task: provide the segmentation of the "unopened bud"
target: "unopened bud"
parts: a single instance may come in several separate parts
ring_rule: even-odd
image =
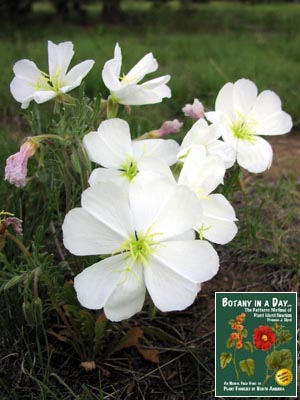
[[[183,110],[185,116],[191,117],[192,119],[197,120],[201,118],[204,118],[204,108],[202,104],[199,100],[195,98],[193,104],[186,104],[185,107],[182,108],[182,112]]]
[[[5,180],[7,180],[12,184],[18,187],[25,187],[25,181],[27,174],[27,167],[28,159],[34,155],[38,146],[36,142],[35,142],[30,138],[28,138],[25,143],[22,144],[20,151],[12,155],[6,160],[5,175]]]
[[[175,119],[171,121],[165,121],[161,126],[159,129],[155,130],[149,132],[149,138],[160,138],[169,134],[178,132],[181,128],[183,124],[183,123],[179,121],[176,119]]]

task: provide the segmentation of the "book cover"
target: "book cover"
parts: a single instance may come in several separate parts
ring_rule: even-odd
[[[216,360],[215,367],[215,397],[297,397],[297,292],[217,292],[215,296],[215,356]]]

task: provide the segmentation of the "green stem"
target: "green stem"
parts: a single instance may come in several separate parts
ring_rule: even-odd
[[[27,260],[31,266],[34,266],[33,260],[29,252],[20,240],[15,236],[10,233],[11,232],[6,231],[5,234],[5,236],[9,238],[17,244],[17,245],[23,253]]]
[[[107,101],[107,119],[109,119],[117,117],[119,106],[118,102],[111,96],[110,95]]]
[[[236,378],[239,382],[239,373],[236,362],[236,349],[234,349],[233,363],[236,376]]]
[[[152,322],[155,318],[157,313],[157,309],[153,302],[151,301],[150,307],[149,310],[149,317]]]

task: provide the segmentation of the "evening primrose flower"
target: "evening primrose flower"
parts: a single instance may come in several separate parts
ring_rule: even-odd
[[[27,167],[28,159],[34,155],[38,146],[35,142],[30,139],[29,138],[26,142],[21,145],[20,151],[12,155],[6,160],[5,175],[5,180],[9,181],[12,184],[18,187],[24,187],[25,185],[27,173]]]
[[[26,109],[32,100],[38,103],[43,103],[58,96],[64,97],[64,94],[79,86],[82,80],[87,74],[94,64],[94,60],[87,60],[76,65],[68,73],[67,70],[74,54],[72,42],[63,42],[57,45],[48,40],[48,56],[49,74],[41,71],[34,62],[26,59],[21,60],[15,63],[13,69],[15,76],[10,85],[11,92],[16,101],[21,102],[21,108]]]
[[[182,310],[192,304],[200,288],[200,283],[210,279],[216,274],[219,264],[217,253],[208,242],[194,239],[191,231],[194,221],[194,215],[201,212],[201,207],[196,197],[188,188],[176,186],[160,175],[150,172],[143,172],[138,175],[134,184],[126,187],[116,185],[112,183],[99,183],[85,190],[82,195],[82,207],[71,210],[66,216],[62,227],[64,244],[69,251],[76,255],[90,255],[111,254],[113,255],[87,268],[75,277],[74,285],[80,304],[90,309],[99,309],[103,307],[107,318],[114,321],[119,321],[130,317],[142,309],[147,289],[156,307],[162,311]]]
[[[214,243],[221,244],[226,244],[234,238],[237,232],[237,227],[235,223],[237,219],[233,208],[228,200],[222,194],[212,193],[220,184],[223,184],[223,179],[225,172],[225,166],[223,161],[217,156],[207,156],[204,147],[202,146],[192,148],[184,162],[181,172],[178,179],[178,185],[183,185],[187,187],[196,194],[202,207],[202,213],[195,216],[195,221],[194,228],[199,234],[200,238],[204,238]]]
[[[233,83],[228,83],[223,86],[217,97],[215,107],[215,112],[206,113],[206,118],[212,122],[218,122],[223,139],[227,143],[234,149],[236,159],[239,165],[251,172],[258,173],[270,168],[272,162],[273,152],[269,143],[258,135],[277,135],[284,134],[290,131],[292,127],[292,120],[289,114],[282,111],[280,98],[273,92],[269,90],[264,91],[257,95],[257,87],[252,81],[245,79],[241,79]]]
[[[179,149],[179,145],[174,140],[152,139],[132,141],[131,139],[129,126],[127,122],[121,119],[114,118],[102,122],[96,132],[91,132],[83,137],[83,142],[90,160],[99,164],[105,168],[97,168],[93,170],[89,180],[90,186],[97,182],[105,182],[110,181],[120,185],[121,184],[132,182],[140,170],[152,170],[155,163],[161,161],[165,162],[169,165],[176,163],[176,155]]]
[[[166,84],[170,79],[170,75],[162,76],[145,82],[141,84],[138,83],[144,78],[146,74],[152,73],[158,69],[158,64],[152,53],[147,54],[126,74],[121,75],[122,57],[121,50],[117,42],[114,52],[114,58],[106,62],[102,71],[102,78],[105,85],[110,91],[112,100],[117,103],[125,105],[138,105],[153,104],[161,102],[164,97],[171,98],[171,90]]]
[[[188,154],[191,149],[195,146],[201,145],[205,147],[207,155],[218,156],[224,161],[226,168],[230,168],[234,164],[235,160],[235,152],[233,148],[228,144],[219,139],[221,135],[219,128],[217,124],[208,125],[208,124],[203,118],[195,122],[191,129],[187,133],[182,142],[178,156],[178,160],[183,160]]]

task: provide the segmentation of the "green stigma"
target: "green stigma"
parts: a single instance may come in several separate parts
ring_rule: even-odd
[[[145,265],[148,261],[150,256],[153,252],[155,248],[154,245],[158,243],[153,238],[158,234],[148,234],[150,233],[136,235],[138,234],[135,231],[135,236],[131,235],[127,240],[123,242],[120,246],[114,253],[114,254],[122,252],[128,253],[126,255],[126,259],[133,261],[135,265],[136,264],[141,263]]]
[[[246,121],[242,119],[238,119],[238,120],[234,122],[231,126],[235,139],[236,138],[254,143],[255,142],[254,137],[254,129],[255,123],[250,121]]]
[[[199,234],[199,239],[202,240],[204,239],[204,232],[210,229],[210,226],[206,227],[202,224],[202,226],[197,228],[198,236]]]
[[[120,167],[121,175],[125,177],[131,182],[138,173],[137,161],[134,159],[129,157]]]

